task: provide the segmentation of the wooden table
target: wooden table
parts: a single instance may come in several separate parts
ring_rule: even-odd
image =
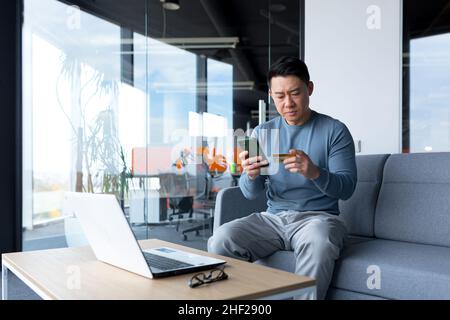
[[[161,246],[167,246],[219,258],[227,261],[225,272],[229,275],[229,279],[205,285],[193,289],[186,285],[193,274],[189,274],[157,279],[148,279],[143,277],[96,260],[90,247],[68,248],[29,252],[2,254],[2,299],[8,299],[8,272],[12,272],[43,299],[84,300],[119,300],[126,299],[141,300],[145,299],[154,300],[198,300],[255,299],[282,299],[295,296],[309,292],[316,294],[315,280],[283,271],[262,266],[226,257],[219,256],[195,249],[154,239],[139,242],[143,249]]]

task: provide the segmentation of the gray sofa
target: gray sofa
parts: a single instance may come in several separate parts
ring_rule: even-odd
[[[327,299],[450,299],[450,153],[424,153],[417,154],[373,155],[357,156],[358,180],[355,192],[349,200],[339,202],[340,209],[349,230],[349,235],[340,258],[336,263],[333,279],[327,295]],[[253,201],[246,200],[238,187],[221,190],[217,197],[214,226],[215,229],[222,224],[253,212],[266,210],[266,198],[264,193]],[[256,262],[262,264],[292,272],[294,268],[293,252],[281,251]]]

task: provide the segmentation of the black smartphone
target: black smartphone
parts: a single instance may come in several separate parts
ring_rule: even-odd
[[[237,143],[238,143],[239,148],[243,151],[248,151],[247,159],[250,158],[261,156],[262,157],[262,161],[267,161],[268,163],[268,158],[267,158],[259,144],[258,139],[246,136],[244,137],[238,137]],[[266,167],[270,164],[266,163],[268,164],[261,167]]]

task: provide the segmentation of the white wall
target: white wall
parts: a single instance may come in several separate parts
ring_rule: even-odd
[[[345,123],[350,130],[355,141],[361,140],[362,154],[395,153],[401,152],[401,86],[402,0],[305,0],[305,61],[309,68],[312,80],[315,84],[315,91],[311,99],[311,107],[319,112],[327,114]]]

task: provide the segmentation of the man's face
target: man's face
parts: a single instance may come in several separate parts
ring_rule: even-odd
[[[271,87],[269,92],[276,106],[278,112],[286,121],[290,125],[294,125],[303,124],[309,115],[310,111],[309,106],[309,98],[313,92],[314,86],[312,82],[305,84],[302,80],[295,76],[278,76],[271,79]]]

